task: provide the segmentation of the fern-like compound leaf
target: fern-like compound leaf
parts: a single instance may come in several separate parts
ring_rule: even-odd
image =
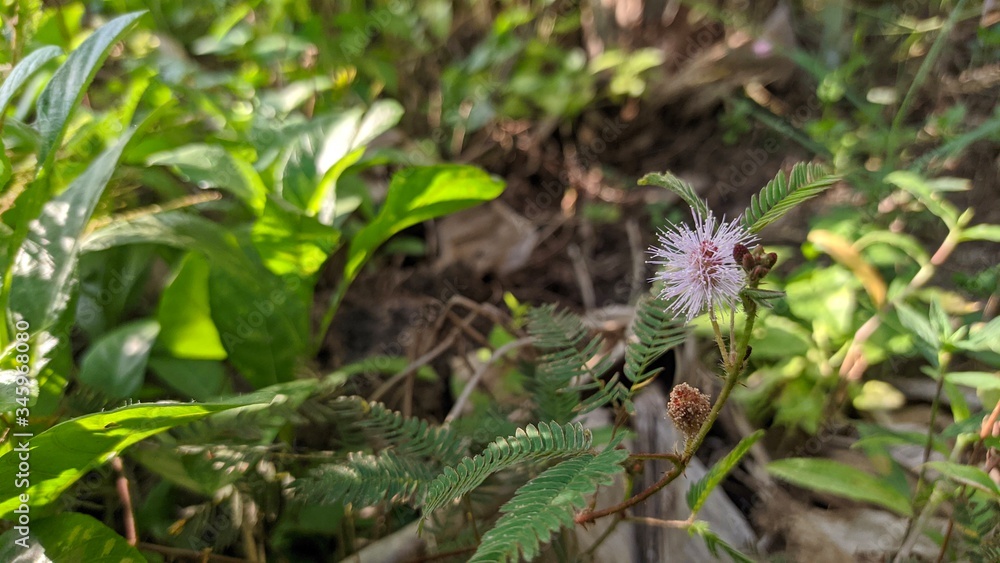
[[[627,450],[609,448],[597,455],[589,454],[563,461],[545,471],[521,487],[510,501],[499,509],[503,515],[492,529],[485,534],[479,547],[469,562],[489,562],[518,561],[520,557],[528,561],[533,560],[538,554],[542,545],[548,542],[553,533],[564,527],[573,526],[574,512],[586,506],[588,496],[594,493],[599,485],[610,484],[616,475],[623,471],[621,464],[628,456]]]
[[[423,462],[414,458],[397,456],[391,451],[385,451],[380,454],[351,453],[343,463],[323,465],[314,470],[311,475],[298,480],[295,485],[296,494],[306,502],[329,505],[343,503],[350,503],[356,506],[369,506],[384,502],[392,504],[411,504],[420,499],[435,476],[435,472]]]
[[[404,417],[401,413],[389,409],[380,403],[370,403],[359,396],[339,397],[331,406],[333,413],[343,421],[347,430],[363,434],[367,439],[367,443],[375,446],[376,450],[391,449],[399,454],[425,457],[445,465],[456,463],[464,454],[458,436],[449,429],[431,424],[424,420]]]
[[[498,439],[491,443],[479,454],[471,458],[467,457],[454,467],[448,467],[429,485],[424,504],[424,517],[458,497],[467,494],[485,481],[490,475],[524,462],[544,460],[560,457],[580,456],[591,452],[592,434],[578,423],[564,425],[541,422],[538,426],[530,425],[516,431],[515,435]]]
[[[538,362],[532,383],[538,418],[552,420],[559,423],[566,423],[579,414],[588,412],[614,399],[614,383],[607,384],[600,378],[612,368],[612,359],[604,353],[604,340],[598,336],[588,340],[588,332],[579,317],[567,311],[558,311],[552,306],[544,306],[530,310],[528,317],[528,330],[535,342],[535,347],[543,352]],[[596,391],[586,402],[580,400],[583,391]]]
[[[636,342],[629,342],[625,352],[624,375],[634,386],[658,374],[659,370],[647,371],[648,366],[664,353],[682,343],[687,336],[689,329],[683,318],[678,318],[667,310],[667,301],[653,298],[645,298],[637,306],[631,329],[636,338]]]
[[[836,182],[839,177],[829,174],[822,166],[800,162],[794,166],[787,180],[782,171],[756,195],[751,198],[751,204],[744,213],[741,224],[748,230],[755,233],[782,216],[798,204],[819,194]]]
[[[671,191],[676,194],[686,203],[703,219],[707,218],[710,212],[708,207],[704,200],[698,196],[694,190],[690,185],[671,173],[667,172],[665,173],[651,173],[646,175],[638,181],[638,185],[653,185],[661,187]]]
[[[759,430],[740,441],[734,449],[722,459],[710,468],[703,477],[691,485],[686,498],[688,506],[691,508],[692,514],[696,514],[702,507],[711,493],[722,481],[726,476],[739,462],[749,450],[764,434],[764,430]]]

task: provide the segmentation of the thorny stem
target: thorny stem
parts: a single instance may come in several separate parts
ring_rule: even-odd
[[[656,459],[669,461],[674,465],[680,465],[681,463],[679,456],[671,453],[640,453],[636,454],[631,454],[629,457],[630,460],[647,460]]]
[[[723,359],[726,372],[724,384],[707,418],[695,436],[687,441],[684,454],[675,462],[671,457],[663,457],[675,463],[673,469],[668,471],[655,483],[643,491],[616,505],[597,511],[582,511],[574,519],[577,524],[591,523],[599,518],[619,513],[645,500],[669,484],[685,471],[697,450],[701,445],[721,411],[731,392],[737,383],[745,365],[746,352],[757,312],[756,304],[750,299],[744,299],[744,308],[746,315],[744,330],[735,349],[735,357],[731,362],[723,346]],[[721,331],[713,316],[712,320],[718,341],[721,341]],[[640,459],[647,454],[640,454],[631,458]]]
[[[712,325],[716,343],[724,362],[728,356],[725,344],[723,342],[721,330],[714,311],[710,309],[709,316]]]

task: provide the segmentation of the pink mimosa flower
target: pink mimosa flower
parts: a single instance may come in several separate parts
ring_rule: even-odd
[[[670,302],[668,309],[678,316],[683,316],[689,321],[706,311],[718,312],[726,308],[734,310],[739,298],[739,294],[746,281],[745,272],[734,257],[734,248],[739,244],[745,247],[756,241],[756,237],[743,228],[738,219],[728,223],[724,220],[718,224],[711,212],[704,218],[693,212],[695,228],[670,224],[668,229],[662,230],[657,234],[659,245],[649,248],[652,258],[647,262],[660,266],[651,281],[662,281],[664,285],[659,297]]]

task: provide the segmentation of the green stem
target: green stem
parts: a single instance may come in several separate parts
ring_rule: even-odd
[[[746,352],[757,312],[756,303],[746,298],[744,305],[746,319],[743,332],[736,347],[737,355],[733,362],[724,361],[727,373],[724,384],[708,416],[695,436],[687,441],[684,454],[675,462],[672,457],[662,456],[675,464],[673,469],[664,473],[663,477],[645,490],[618,504],[598,511],[584,511],[576,516],[575,522],[579,524],[589,523],[606,516],[619,513],[645,500],[669,484],[685,471],[693,456],[704,440],[739,379],[745,365]],[[639,454],[633,459],[641,459],[652,454]]]
[[[964,7],[967,0],[959,0],[952,10],[927,54],[924,58],[891,123],[889,134],[887,138],[887,164],[885,168],[890,170],[894,169],[895,163],[898,159],[898,132],[915,98],[917,92],[926,79],[944,46],[946,39],[964,11]]]
[[[686,442],[685,450],[681,460],[685,467],[704,440],[721,411],[731,392],[737,383],[745,365],[745,356],[756,315],[756,304],[751,300],[744,300],[744,308],[747,313],[743,332],[736,347],[736,358],[731,362],[725,361],[727,373],[723,387],[706,420],[700,428],[697,434]]]
[[[311,356],[315,356],[322,347],[323,342],[329,330],[337,310],[346,293],[351,281],[346,279],[341,279],[332,296],[322,319],[319,329],[316,334],[313,344],[312,352]]]

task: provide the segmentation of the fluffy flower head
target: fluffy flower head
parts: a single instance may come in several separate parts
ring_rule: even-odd
[[[707,310],[718,311],[722,308],[734,309],[741,290],[745,283],[745,272],[734,257],[734,248],[738,245],[748,246],[757,239],[740,225],[739,220],[717,223],[710,211],[704,219],[694,211],[694,230],[686,225],[671,225],[657,234],[659,245],[648,249],[652,256],[648,262],[660,266],[651,281],[662,281],[664,285],[659,298],[671,301],[670,310],[691,320]]]

